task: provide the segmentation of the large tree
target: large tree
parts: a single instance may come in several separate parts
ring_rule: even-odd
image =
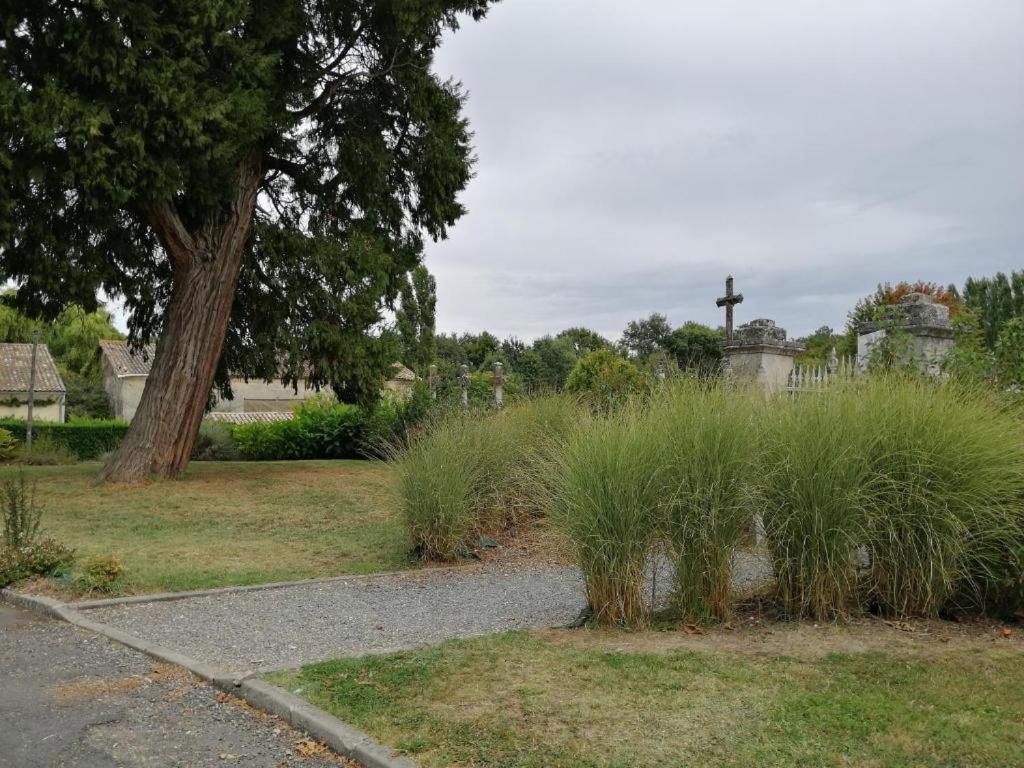
[[[457,28],[461,13],[480,19],[492,0],[6,0],[0,19],[2,25],[0,99],[0,277],[16,280],[18,304],[36,316],[54,316],[72,302],[91,310],[100,291],[126,301],[133,342],[158,339],[153,369],[131,430],[104,473],[118,482],[177,475],[185,467],[212,387],[229,370],[259,377],[308,378],[314,386],[329,384],[344,397],[363,401],[373,395],[392,349],[369,332],[380,326],[406,275],[420,260],[423,237],[441,238],[464,211],[456,197],[470,178],[472,156],[461,89],[432,72],[433,57],[445,30]]]

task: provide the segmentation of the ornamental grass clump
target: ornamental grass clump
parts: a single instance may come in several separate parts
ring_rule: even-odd
[[[1002,578],[1007,557],[1024,548],[1021,526],[1024,491],[1024,433],[1019,422],[988,393],[949,382],[942,383],[910,377],[893,377],[869,381],[861,393],[875,432],[867,457],[870,468],[865,542],[871,564],[864,584],[867,600],[883,614],[902,616],[936,616],[955,601],[985,604],[985,591]]]
[[[680,619],[698,623],[725,619],[729,613],[733,556],[742,538],[753,526],[748,487],[753,432],[757,401],[742,390],[731,389],[718,382],[702,382],[696,379],[683,379],[653,401],[649,415],[659,446],[661,459],[665,464],[660,502],[660,526],[670,546],[675,568],[675,587],[671,602]]]
[[[857,608],[858,549],[865,543],[867,522],[866,507],[870,470],[866,457],[866,442],[870,440],[872,429],[871,421],[854,387],[837,387],[791,399],[773,400],[763,414],[754,486],[755,500],[763,516],[767,546],[776,574],[779,597],[789,614],[824,619],[844,616]]]
[[[551,446],[582,417],[580,408],[567,398],[553,397],[518,403],[500,411],[476,412],[446,412],[436,417],[414,440],[405,442],[389,451],[398,472],[400,507],[416,551],[427,560],[451,560],[468,551],[480,534],[501,532],[543,512],[546,487],[539,473]]]
[[[571,433],[551,458],[549,512],[574,548],[584,578],[587,597],[594,621],[601,624],[644,625],[649,617],[649,606],[645,603],[643,592],[648,555],[657,536],[657,510],[664,483],[659,443],[652,422],[632,403],[612,415],[585,423]]]

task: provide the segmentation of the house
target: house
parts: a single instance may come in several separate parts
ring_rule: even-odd
[[[28,418],[28,396],[31,376],[32,344],[22,343],[0,343],[0,417]],[[37,344],[36,351],[33,410],[33,418],[42,421],[63,422],[65,418],[66,388],[48,347],[44,344]]]
[[[130,421],[138,407],[147,378],[150,372],[155,350],[154,344],[137,351],[130,350],[126,341],[100,341],[100,349],[103,386],[108,395],[115,417]],[[280,379],[267,382],[258,379],[246,380],[242,377],[231,376],[232,399],[218,399],[212,413],[237,414],[290,414],[304,401],[317,395],[317,391],[302,381],[296,388]],[[384,389],[402,397],[409,393],[416,378],[414,372],[396,362],[394,376],[384,384]],[[263,420],[273,420],[282,416],[268,416]],[[330,395],[329,387],[320,391]]]

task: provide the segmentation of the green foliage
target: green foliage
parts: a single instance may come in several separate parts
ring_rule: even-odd
[[[55,448],[68,451],[80,460],[91,460],[115,449],[128,431],[128,422],[110,420],[80,419],[64,423],[36,422],[32,430],[34,435],[33,446],[34,450],[48,443]],[[0,427],[10,432],[19,442],[23,443],[26,435],[26,425],[24,421],[9,419],[1,419]]]
[[[1024,316],[1024,271],[1015,271],[1008,276],[1004,273],[998,273],[995,277],[978,279],[968,278],[964,288],[964,298],[967,308],[976,313],[986,348],[991,351],[995,349],[1004,326],[1010,320]]]
[[[421,376],[425,376],[436,355],[435,327],[436,321],[436,281],[424,265],[418,265],[406,278],[402,285],[400,293],[401,303],[396,312],[396,324],[401,346],[401,361]]]
[[[20,474],[17,480],[7,478],[0,489],[0,506],[3,516],[3,543],[7,548],[15,549],[31,545],[36,540],[42,515],[42,508],[35,500],[35,488],[28,485],[24,474]]]
[[[630,354],[642,360],[660,350],[666,349],[669,337],[672,332],[671,326],[664,314],[654,313],[644,320],[631,321],[624,330],[621,342]]]
[[[796,362],[801,365],[810,367],[825,365],[830,360],[833,348],[838,356],[848,356],[856,353],[856,339],[854,335],[851,349],[846,335],[836,334],[830,326],[822,326],[811,334],[798,340],[807,350],[796,357]]]
[[[34,575],[47,575],[70,562],[73,557],[73,552],[49,539],[37,541],[43,510],[36,500],[34,486],[29,486],[24,475],[20,474],[16,480],[12,478],[5,479],[0,487],[0,512],[3,518],[3,539],[0,548],[0,587]]]
[[[110,555],[94,555],[84,559],[74,579],[74,584],[79,590],[89,593],[98,592],[108,594],[118,592],[125,577],[127,570],[120,558]]]
[[[204,421],[200,426],[196,441],[193,448],[192,459],[200,461],[237,461],[241,456],[232,429],[228,424],[215,421]]]
[[[75,454],[70,451],[66,445],[56,440],[49,433],[44,433],[34,438],[30,449],[27,443],[18,446],[15,456],[16,463],[29,466],[54,466],[74,464],[78,459]]]
[[[646,382],[643,376],[633,363],[607,349],[602,349],[587,354],[579,359],[566,380],[565,388],[567,392],[583,396],[602,408],[609,408],[644,390]]]
[[[398,1],[381,4],[198,0],[182,4],[127,0],[71,11],[61,0],[18,0],[4,7],[0,66],[7,75],[0,86],[0,277],[16,279],[18,305],[50,319],[71,303],[92,310],[99,291],[125,300],[133,335],[144,342],[159,333],[175,282],[185,272],[171,267],[173,247],[198,250],[225,237],[229,210],[241,211],[243,259],[219,373],[223,384],[228,370],[254,377],[275,375],[282,363],[289,375],[328,385],[345,401],[367,403],[376,398],[379,379],[395,359],[389,334],[371,334],[398,297],[402,277],[419,264],[425,237],[442,238],[465,211],[457,197],[472,175],[471,131],[462,113],[464,95],[457,83],[433,72],[434,56],[443,36],[467,17],[481,19],[489,0]]]
[[[0,428],[0,464],[11,460],[15,457],[16,447],[16,443],[13,434],[7,429]]]
[[[574,327],[560,332],[555,337],[556,341],[564,341],[568,343],[573,353],[579,357],[598,350],[612,348],[612,343],[593,330],[582,327]]]
[[[679,370],[696,372],[705,375],[717,375],[721,367],[723,356],[724,333],[695,322],[688,322],[673,331],[663,341],[664,350],[671,356]]]
[[[1015,387],[1019,389],[1024,389],[1024,314],[1006,322],[1003,326],[995,346],[995,362],[998,379],[1002,387]]]
[[[74,561],[74,551],[51,539],[44,539],[29,545],[14,549],[4,547],[0,549],[0,587],[34,576],[49,576],[63,571]]]

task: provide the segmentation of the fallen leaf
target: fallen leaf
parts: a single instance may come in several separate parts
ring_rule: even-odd
[[[1004,638],[1008,638],[1012,636],[1013,634],[1013,630],[1009,628],[1003,628],[1002,631],[1002,635]]]
[[[307,738],[299,741],[294,748],[297,754],[304,758],[314,757],[322,755],[327,752],[327,748],[324,744],[317,742],[312,739]]]
[[[692,624],[686,624],[684,630],[687,634],[696,635],[701,635],[705,634],[704,629],[696,625]]]

